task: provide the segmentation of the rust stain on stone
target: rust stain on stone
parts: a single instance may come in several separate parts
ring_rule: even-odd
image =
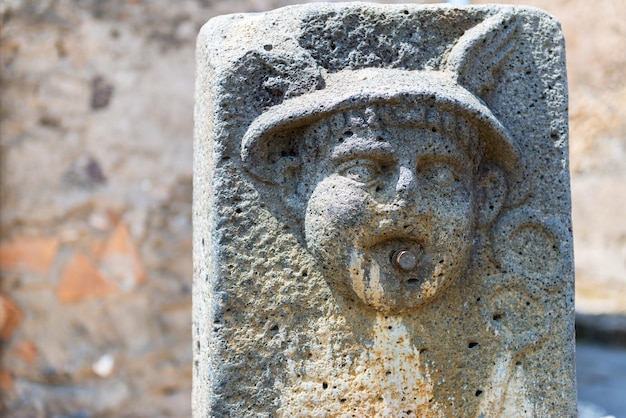
[[[400,317],[386,316],[379,315],[373,329],[374,342],[370,354],[370,365],[368,373],[368,386],[376,389],[379,398],[376,409],[382,416],[423,417],[438,417],[442,416],[437,403],[429,402],[433,397],[433,386],[431,377],[424,363],[420,358],[419,350],[411,344],[409,331]]]

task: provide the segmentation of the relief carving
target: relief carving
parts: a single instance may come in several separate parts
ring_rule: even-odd
[[[319,262],[329,284],[340,294],[350,299],[356,296],[362,303],[383,313],[397,314],[412,311],[429,303],[467,271],[476,234],[490,225],[504,208],[518,205],[524,198],[524,164],[518,148],[508,131],[481,99],[467,88],[488,92],[491,76],[464,85],[466,67],[481,64],[489,75],[499,68],[514,47],[509,41],[514,27],[507,12],[489,19],[466,33],[452,48],[444,68],[438,71],[412,71],[383,68],[368,68],[325,74],[324,88],[288,100],[270,108],[253,122],[243,138],[241,156],[246,167],[255,177],[278,188],[287,211],[301,227],[307,248]]]
[[[219,354],[217,363],[200,361],[216,395],[210,399],[230,412],[232,406],[264,416],[503,417],[573,416],[571,402],[575,397],[569,366],[547,372],[543,364],[572,357],[553,348],[571,341],[572,284],[571,243],[566,192],[553,200],[543,189],[558,190],[566,173],[566,150],[556,148],[567,141],[556,134],[565,101],[543,102],[542,82],[561,89],[562,62],[555,59],[549,73],[534,33],[541,29],[557,35],[552,41],[560,49],[556,24],[539,11],[503,6],[456,8],[397,5],[303,5],[266,15],[226,17],[215,24],[206,43],[218,65],[205,67],[206,80],[222,77],[213,102],[198,119],[215,117],[213,146],[200,149],[214,167],[196,173],[213,175],[211,184],[201,190],[196,219],[206,224],[217,250],[196,238],[213,264],[196,274],[199,299],[211,294],[211,308],[197,308],[196,324],[210,312],[204,344]],[[224,199],[214,219],[203,215],[203,201]],[[252,45],[239,46],[241,32]]]

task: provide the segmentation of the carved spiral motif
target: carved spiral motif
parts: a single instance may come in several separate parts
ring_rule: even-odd
[[[503,270],[523,278],[541,288],[551,291],[559,290],[565,283],[568,276],[571,243],[568,237],[569,233],[563,224],[557,217],[543,214],[538,211],[528,208],[519,208],[502,214],[491,230],[491,237],[493,257],[496,264]]]
[[[490,276],[483,284],[483,291],[481,299],[485,303],[481,308],[481,313],[488,327],[502,343],[504,349],[520,355],[539,344],[550,335],[554,320],[545,304],[548,299],[544,291],[530,284],[521,277],[509,274]]]

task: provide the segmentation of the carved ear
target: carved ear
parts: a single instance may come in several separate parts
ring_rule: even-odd
[[[304,204],[302,187],[303,163],[296,150],[297,146],[285,140],[275,140],[257,144],[252,153],[247,153],[244,160],[244,165],[247,171],[255,178],[263,183],[269,192],[280,199],[288,215],[296,220],[302,216]]]
[[[494,85],[494,73],[500,68],[507,57],[511,54],[515,47],[514,37],[519,25],[513,13],[508,9],[491,17],[474,27],[468,30],[461,36],[448,55],[444,70],[450,72],[455,81],[481,98]]]
[[[301,160],[290,156],[289,161],[281,162],[281,173],[282,181],[277,185],[279,194],[284,208],[288,215],[297,221],[302,221],[306,204],[306,193],[303,189],[303,165]]]
[[[482,229],[492,224],[501,210],[506,200],[507,194],[507,188],[506,177],[504,173],[499,167],[492,165],[488,165],[480,174],[478,188],[477,217],[478,229]]]
[[[262,128],[256,129],[261,134],[256,134],[255,130],[251,128],[242,141],[241,157],[245,170],[253,177],[265,185],[264,189],[272,195],[276,200],[280,199],[283,207],[288,216],[298,222],[303,219],[310,185],[306,180],[311,173],[306,172],[316,166],[315,159],[320,155],[324,154],[326,141],[328,134],[328,127],[324,125],[315,129],[313,138],[306,135],[310,125],[310,121],[303,117],[299,125],[281,129],[269,129],[261,123]],[[271,121],[274,116],[279,122],[285,119],[280,112],[277,117],[268,112],[265,117]]]

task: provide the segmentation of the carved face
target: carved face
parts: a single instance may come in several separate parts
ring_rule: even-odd
[[[412,310],[429,302],[447,286],[462,276],[468,265],[475,228],[474,165],[466,150],[457,139],[433,130],[411,127],[386,127],[374,131],[356,129],[328,134],[330,145],[315,166],[317,170],[305,211],[305,235],[307,246],[320,262],[330,284],[350,300],[357,297],[365,304],[385,313],[398,313]],[[306,132],[309,142],[321,131],[313,124]]]

